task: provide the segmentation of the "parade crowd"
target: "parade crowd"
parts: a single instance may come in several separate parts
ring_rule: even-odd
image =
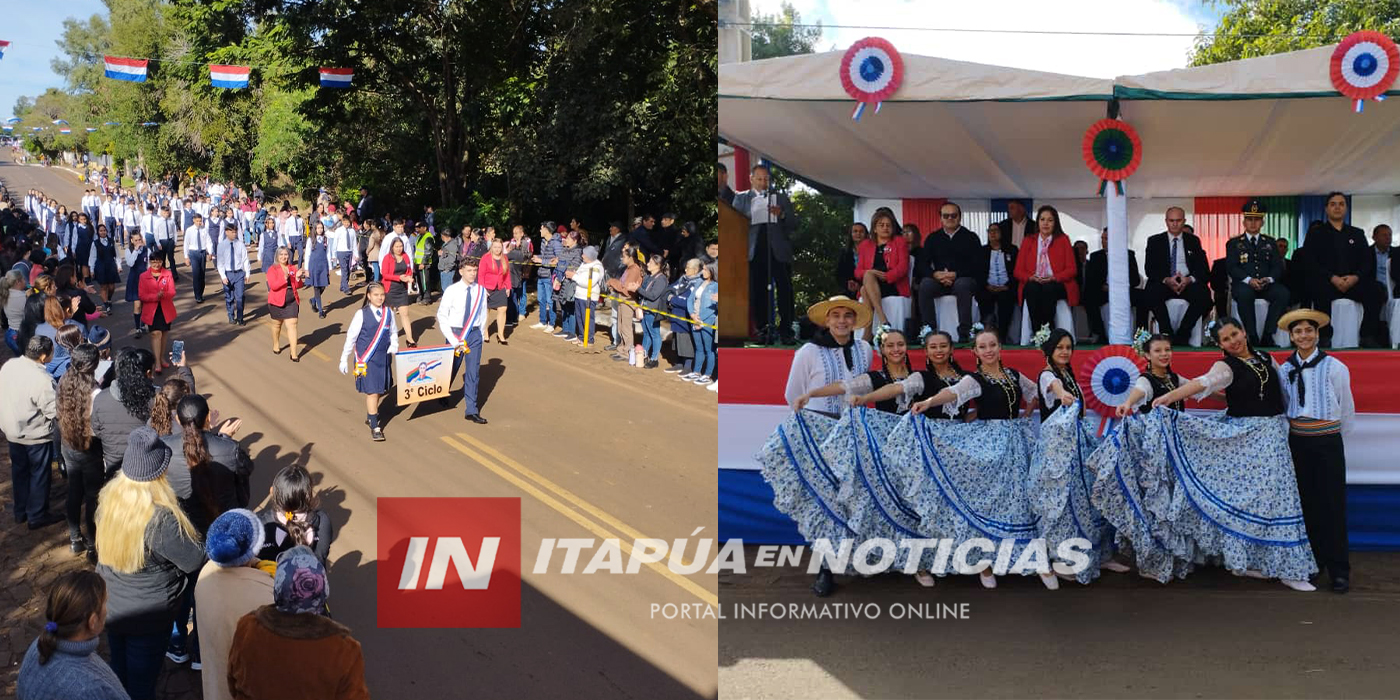
[[[361,649],[348,629],[330,618],[328,557],[334,524],[319,507],[311,473],[293,464],[275,475],[265,508],[252,513],[251,460],[235,438],[242,421],[224,420],[196,390],[192,358],[173,334],[176,295],[189,294],[201,305],[220,292],[229,325],[243,326],[255,312],[244,305],[249,277],[260,272],[267,286],[271,352],[299,363],[299,309],[302,295],[320,319],[327,317],[325,291],[338,276],[340,294],[363,297],[347,331],[339,364],[365,398],[370,439],[385,440],[378,416],[398,347],[417,348],[412,307],[436,303],[435,326],[455,353],[452,378],[463,371],[464,417],[481,424],[475,393],[483,343],[505,344],[527,319],[530,291],[535,291],[535,329],[576,345],[600,343],[619,364],[666,371],[691,384],[716,388],[717,243],[706,243],[693,223],[643,214],[629,231],[616,221],[596,241],[577,219],[566,227],[544,222],[534,240],[520,223],[499,239],[494,227],[437,228],[431,206],[412,222],[379,210],[366,190],[357,203],[335,202],[323,191],[306,213],[288,201],[265,201],[262,192],[200,177],[180,189],[170,177],[122,187],[97,177],[79,202],[65,203],[34,189],[14,206],[0,203],[0,310],[11,358],[0,365],[0,430],[9,444],[16,523],[35,531],[65,521],[72,549],[95,568],[61,576],[49,591],[44,631],[29,649],[19,675],[19,698],[151,698],[165,659],[200,670],[205,698],[366,697]],[[114,335],[99,322],[129,303],[137,344],[114,349]],[[51,475],[56,465],[69,487],[61,515],[50,511]],[[598,333],[598,312],[610,311],[611,331]],[[95,651],[103,634],[111,656],[105,663]]]

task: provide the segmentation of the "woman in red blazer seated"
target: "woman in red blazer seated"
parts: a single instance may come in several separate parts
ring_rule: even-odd
[[[1071,241],[1062,229],[1057,209],[1047,205],[1039,208],[1037,214],[1038,236],[1023,241],[1015,268],[1015,277],[1021,283],[1021,299],[1025,302],[1033,330],[1037,330],[1044,325],[1053,323],[1056,303],[1063,298],[1071,307],[1079,305],[1079,291],[1076,280],[1077,268]],[[1022,339],[1021,343],[1028,343],[1028,339]]]
[[[891,213],[879,210],[872,219],[870,230],[872,235],[857,246],[857,266],[855,276],[861,283],[861,301],[872,309],[873,328],[887,324],[882,305],[882,298],[893,296],[910,297],[909,274],[909,251],[908,242],[901,234],[901,229]]]
[[[148,270],[139,275],[138,290],[139,299],[142,303],[141,316],[142,323],[146,325],[150,333],[151,349],[158,363],[155,368],[155,374],[161,374],[163,369],[171,366],[166,351],[166,335],[176,317],[176,312],[173,300],[175,289],[171,271],[165,267],[164,261],[152,257],[148,264]]]
[[[385,305],[392,309],[396,315],[399,326],[404,329],[408,348],[415,348],[416,344],[409,315],[410,297],[416,295],[413,263],[411,258],[405,251],[405,237],[400,236],[394,238],[390,249],[380,262],[381,279],[387,283]]]
[[[272,321],[273,353],[278,355],[282,351],[281,342],[281,331],[285,323],[290,344],[290,357],[293,362],[299,362],[299,343],[297,327],[299,312],[299,291],[308,275],[306,271],[290,263],[290,250],[284,245],[276,250],[273,263],[266,272],[266,279],[268,287],[268,304],[269,316]]]

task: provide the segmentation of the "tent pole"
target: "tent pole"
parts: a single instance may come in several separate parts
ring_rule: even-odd
[[[1106,216],[1105,221],[1108,228],[1108,277],[1109,295],[1108,342],[1112,344],[1130,344],[1133,331],[1131,324],[1131,301],[1129,292],[1130,278],[1128,271],[1128,244],[1127,199],[1111,181],[1105,189]]]

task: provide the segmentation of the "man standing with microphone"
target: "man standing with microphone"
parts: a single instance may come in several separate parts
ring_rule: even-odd
[[[750,219],[748,251],[751,319],[763,343],[795,344],[793,327],[792,252],[791,239],[796,230],[797,218],[788,195],[769,190],[770,172],[768,166],[760,164],[753,167],[751,174],[752,189],[735,195],[733,207]]]

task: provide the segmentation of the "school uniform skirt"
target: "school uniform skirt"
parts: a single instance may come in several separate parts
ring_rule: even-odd
[[[95,279],[98,284],[110,284],[114,285],[120,282],[121,280],[115,259],[97,261],[96,268],[92,271]]]
[[[369,395],[382,394],[387,394],[392,382],[390,360],[390,353],[384,352],[382,353],[372,353],[366,361],[366,375],[362,377],[357,377],[355,381],[356,390],[360,393]]]
[[[139,278],[147,269],[146,264],[142,261],[129,269],[127,277],[126,288],[124,299],[128,302],[134,302],[139,301]]]

